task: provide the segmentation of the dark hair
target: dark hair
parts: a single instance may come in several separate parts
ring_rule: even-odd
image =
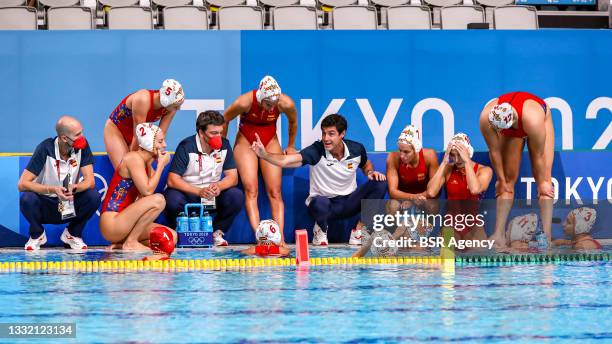
[[[331,114],[324,118],[322,122],[321,123],[321,129],[329,127],[335,127],[337,130],[339,134],[347,130],[347,122],[345,118],[341,115],[339,114]]]
[[[206,131],[208,125],[222,125],[225,123],[223,115],[220,114],[220,112],[212,110],[206,110],[208,111],[201,112],[198,116],[196,122],[196,130]]]

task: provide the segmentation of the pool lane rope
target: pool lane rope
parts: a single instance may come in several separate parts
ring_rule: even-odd
[[[241,259],[174,259],[159,261],[125,260],[91,261],[60,261],[0,262],[0,273],[15,272],[88,272],[147,271],[151,270],[176,271],[217,270],[228,271],[247,270],[255,268],[276,267],[297,267],[296,258],[243,258]],[[442,258],[431,256],[421,256],[419,257],[368,257],[362,258],[340,257],[311,258],[309,266],[345,266],[368,265],[404,265],[408,264],[429,265],[437,265],[442,263]]]
[[[300,268],[295,258],[243,258],[239,259],[175,259],[159,261],[125,260],[91,261],[34,261],[0,262],[0,273],[26,273],[30,272],[47,273],[59,273],[78,272],[85,273],[108,272],[126,272],[159,271],[172,272],[209,270],[210,271],[240,271],[267,268]],[[324,257],[310,258],[309,267],[341,267],[410,265],[437,266],[445,264],[460,265],[515,264],[536,263],[551,264],[565,262],[596,261],[608,261],[612,258],[610,253],[597,253],[593,254],[516,255],[470,256],[456,256],[454,260],[444,259],[438,256],[366,257],[362,258],[344,257]]]
[[[608,253],[572,253],[570,254],[545,254],[541,255],[535,254],[501,254],[488,256],[486,255],[480,255],[456,256],[455,261],[457,265],[472,264],[478,265],[496,263],[513,263],[517,264],[524,263],[536,263],[551,264],[562,262],[596,261],[608,261],[612,258],[612,254]]]

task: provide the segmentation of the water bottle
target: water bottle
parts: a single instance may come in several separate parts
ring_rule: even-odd
[[[184,212],[180,212],[176,220],[176,227],[178,232],[188,232],[189,230],[189,219],[185,213]]]
[[[549,247],[549,245],[547,237],[545,233],[541,230],[536,234],[536,238],[537,244],[539,249],[548,249]]]
[[[194,232],[199,232],[200,230],[200,219],[198,214],[194,212],[192,212],[188,219],[189,225],[189,231]]]
[[[207,212],[205,212],[201,220],[201,230],[205,232],[211,232],[213,231],[212,222],[212,216]]]

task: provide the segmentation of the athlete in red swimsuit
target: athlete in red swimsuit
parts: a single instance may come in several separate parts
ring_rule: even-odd
[[[133,140],[134,132],[134,128],[141,123],[151,123],[160,121],[159,126],[165,135],[175,114],[180,108],[184,100],[184,94],[181,84],[174,80],[170,79],[165,80],[160,90],[140,90],[125,97],[110,115],[106,123],[104,130],[104,139],[105,145],[109,158],[115,170],[128,151],[133,151],[137,150],[138,146],[137,140]]]
[[[473,149],[466,134],[458,133],[450,141],[442,162],[437,171],[430,181],[427,188],[427,195],[432,198],[439,193],[441,188],[445,187],[448,201],[447,214],[453,215],[456,220],[460,219],[455,215],[477,215],[480,204],[481,195],[486,191],[492,178],[492,168],[472,162]],[[460,239],[475,240],[486,240],[486,234],[483,227],[474,225],[470,226],[462,223],[455,223],[455,236]]]
[[[389,213],[396,213],[400,208],[405,209],[410,207],[413,202],[419,203],[426,199],[427,184],[437,170],[439,165],[436,153],[433,149],[422,148],[422,141],[419,129],[409,124],[402,132],[398,140],[398,151],[390,153],[387,157],[386,166],[386,172],[389,194],[391,199],[386,206]]]
[[[161,226],[153,222],[164,209],[165,201],[163,195],[155,193],[162,171],[169,161],[169,155],[165,151],[166,146],[164,133],[160,128],[150,123],[141,123],[136,128],[139,150],[127,153],[116,169],[102,206],[102,212],[100,218],[100,229],[104,238],[112,243],[111,248],[121,248],[125,250],[148,250],[149,248],[142,243],[147,243],[151,229]],[[157,159],[157,169],[153,170],[150,164]],[[176,243],[176,233],[169,229],[173,234]]]
[[[553,244],[560,246],[567,245],[578,250],[598,250],[602,249],[602,245],[590,235],[597,216],[597,212],[595,209],[586,207],[581,207],[571,211],[563,224],[563,230],[565,235],[571,238],[570,240],[560,239],[553,240]]]
[[[482,111],[480,119],[480,128],[489,149],[491,161],[497,177],[496,188],[497,208],[495,230],[491,238],[499,249],[507,245],[504,234],[507,219],[513,203],[515,185],[518,178],[521,159],[525,141],[527,142],[533,174],[535,179],[541,211],[542,228],[551,241],[552,208],[554,195],[554,190],[552,184],[552,167],[554,155],[554,130],[550,110],[542,99],[532,94],[525,92],[512,92],[501,96],[488,103]]]
[[[258,158],[251,148],[251,144],[256,140],[255,133],[259,136],[267,151],[273,153],[283,153],[280,142],[276,134],[276,125],[280,113],[285,113],[289,123],[288,140],[285,154],[297,153],[295,146],[295,139],[297,132],[297,112],[293,100],[282,92],[276,81],[271,76],[266,76],[261,81],[257,90],[250,91],[238,97],[224,113],[225,120],[224,135],[227,135],[228,124],[235,118],[240,115],[240,124],[234,148],[234,154],[238,170],[245,192],[245,207],[251,226],[254,232],[261,221],[257,204],[258,190],[258,165],[261,164],[261,171],[264,181],[271,208],[272,218],[281,226],[281,234],[284,224],[284,205],[281,192],[282,169]],[[284,236],[281,244],[284,245]]]

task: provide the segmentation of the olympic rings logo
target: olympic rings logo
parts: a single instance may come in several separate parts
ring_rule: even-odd
[[[205,244],[205,240],[203,237],[199,237],[199,236],[197,237],[188,237],[188,243],[192,245],[203,245]]]

